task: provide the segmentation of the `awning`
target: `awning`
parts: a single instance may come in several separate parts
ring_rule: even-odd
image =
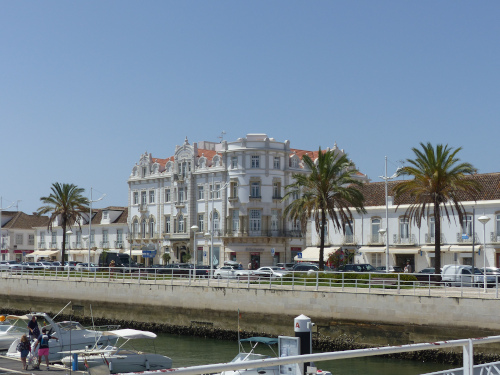
[[[141,250],[132,250],[128,252],[123,252],[126,254],[131,254],[133,256],[141,256],[143,255],[143,251]]]
[[[422,246],[420,249],[421,251],[434,252],[435,250],[434,244],[430,246]],[[449,251],[450,246],[448,245],[441,245],[441,252],[445,251]]]
[[[412,247],[402,247],[398,248],[389,248],[389,252],[392,254],[417,254],[420,250],[420,248]]]
[[[46,256],[50,256],[55,255],[59,253],[59,250],[55,250],[51,251],[47,250],[37,250],[30,254],[27,254],[26,257],[41,256],[45,257]]]
[[[450,250],[448,251],[455,252],[468,252],[472,253],[472,245],[468,246],[452,245],[454,246],[450,246]],[[480,245],[475,245],[474,248],[474,252],[478,252],[479,248],[480,250],[482,246]]]
[[[71,255],[88,255],[89,251],[87,250],[68,250],[67,253]],[[94,253],[92,250],[91,253]]]
[[[300,259],[297,254],[294,258],[295,261],[306,262],[318,262],[319,260],[320,247],[308,247],[301,251],[302,256]],[[326,247],[324,249],[323,260],[326,262],[328,259],[330,253],[335,251],[339,249],[338,248]]]
[[[360,252],[369,253],[383,253],[387,250],[386,249],[385,247],[361,247],[357,250]]]

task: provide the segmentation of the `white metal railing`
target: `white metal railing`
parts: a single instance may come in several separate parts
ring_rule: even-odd
[[[34,269],[18,266],[13,268],[1,267],[0,272],[0,278],[41,278],[49,280],[71,279],[101,282],[113,281],[127,283],[134,282],[138,283],[155,284],[190,285],[194,283],[220,286],[220,287],[272,289],[332,292],[345,290],[354,293],[383,294],[397,294],[427,296],[440,296],[499,299],[500,290],[500,279],[495,277],[495,283],[488,283],[488,287],[485,291],[483,282],[470,283],[470,280],[460,279],[452,283],[436,281],[438,275],[408,274],[397,273],[387,274],[383,273],[313,272],[294,272],[288,271],[283,276],[258,274],[254,271],[238,270],[237,273],[224,274],[219,277],[218,272],[202,267],[193,268],[177,267],[166,268],[158,267],[149,268],[139,267],[91,267],[90,272],[88,268],[63,270],[61,266],[48,269]],[[408,279],[407,275],[418,276],[418,281],[414,278]]]
[[[500,342],[500,336],[492,336],[483,338],[465,339],[427,343],[412,344],[406,345],[341,351],[335,352],[319,353],[268,359],[236,362],[188,367],[168,370],[169,373],[179,375],[193,375],[213,373],[218,373],[226,371],[237,371],[243,369],[251,369],[283,365],[298,364],[300,370],[304,363],[356,358],[429,350],[457,347],[462,347],[463,355],[463,366],[460,368],[431,373],[437,375],[453,375],[494,374],[499,374],[498,368],[499,368],[498,362],[482,365],[474,366],[473,361],[474,349],[474,345]],[[156,371],[146,371],[140,373],[143,375],[152,375],[164,372],[164,370],[158,370]],[[497,372],[489,371],[494,368]]]

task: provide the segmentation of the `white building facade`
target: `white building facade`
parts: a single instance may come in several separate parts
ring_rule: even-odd
[[[128,211],[128,207],[113,207],[115,206],[101,209],[92,209],[92,220],[89,224],[89,215],[85,214],[81,215],[86,218],[79,223],[74,223],[71,227],[67,229],[65,250],[69,261],[88,262],[90,257],[90,263],[98,264],[100,255],[103,251],[110,252],[130,254],[127,238],[128,234],[128,227],[127,223]],[[35,261],[42,259],[47,260],[61,260],[61,253],[63,237],[63,232],[58,222],[55,222],[49,231],[47,225],[34,227],[35,251],[28,256]]]
[[[174,155],[166,159],[154,158],[145,152],[134,167],[128,181],[129,189],[129,240],[133,253],[148,250],[155,252],[156,258],[148,263],[163,263],[162,254],[167,253],[173,262],[187,262],[216,267],[229,260],[241,263],[246,269],[249,264],[252,268],[284,262],[289,262],[306,247],[307,240],[298,223],[293,223],[284,217],[283,212],[288,202],[282,201],[285,187],[290,184],[294,173],[308,173],[303,168],[302,156],[307,154],[314,160],[317,152],[292,149],[289,141],[280,142],[263,134],[250,134],[233,142],[202,142],[191,145],[186,139],[183,145],[177,146]],[[360,179],[367,180],[366,176],[359,174]]]
[[[399,181],[391,181],[388,185],[388,226],[386,221],[385,182],[365,183],[362,189],[365,198],[366,214],[353,213],[352,230],[346,226],[346,234],[334,231],[330,220],[328,227],[325,254],[325,259],[329,254],[337,252],[341,258],[349,259],[351,263],[369,263],[375,266],[386,266],[386,241],[389,241],[389,266],[404,266],[409,260],[415,272],[434,265],[435,223],[433,215],[423,220],[419,229],[405,214],[410,203],[409,198],[394,199],[391,190]],[[478,180],[483,187],[480,197],[477,202],[466,201],[462,202],[466,212],[463,222],[459,222],[458,215],[450,215],[450,222],[446,217],[442,217],[441,230],[441,265],[454,264],[474,265],[478,267],[500,267],[500,173],[490,173],[488,174],[478,174],[470,177]],[[319,245],[319,237],[311,223],[312,242],[306,252],[313,256]],[[484,224],[477,219],[485,215],[489,220]],[[387,233],[382,235],[379,230],[388,228]]]

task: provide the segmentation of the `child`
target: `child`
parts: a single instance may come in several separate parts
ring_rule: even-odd
[[[30,343],[26,335],[23,335],[20,340],[19,344],[18,344],[16,349],[20,352],[21,361],[22,361],[23,370],[27,370],[28,368],[26,361],[27,356],[30,351]]]

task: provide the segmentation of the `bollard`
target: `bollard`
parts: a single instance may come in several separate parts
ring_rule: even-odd
[[[312,354],[312,327],[314,324],[312,323],[310,318],[304,315],[300,315],[294,319],[294,325],[295,337],[300,337],[300,355],[308,354]],[[310,362],[303,363],[303,374],[305,374],[309,365],[310,367]]]
[[[78,371],[78,353],[73,353],[72,370],[73,371]]]

